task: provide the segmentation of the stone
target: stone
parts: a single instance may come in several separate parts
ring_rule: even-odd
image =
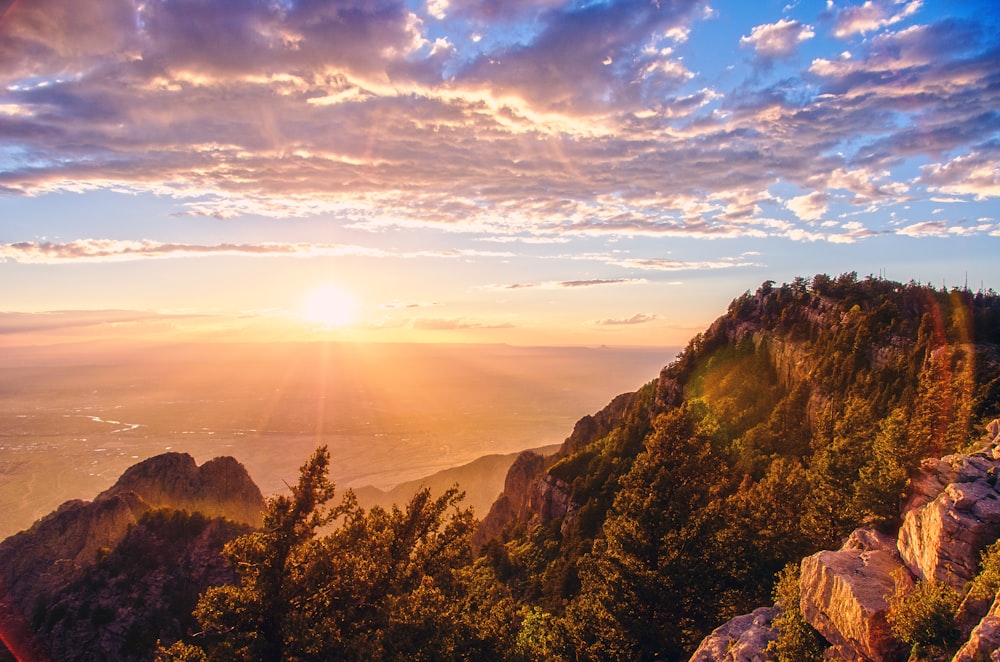
[[[208,517],[222,517],[257,527],[261,525],[264,506],[263,496],[242,465],[232,457],[219,457],[206,462],[199,467],[191,456],[185,453],[166,453],[150,458],[127,469],[115,484],[96,498],[95,502],[104,497],[133,492],[151,507],[167,507],[201,513]]]
[[[764,662],[770,659],[766,651],[768,644],[777,638],[777,632],[773,625],[773,620],[778,613],[777,607],[761,607],[749,614],[738,616],[726,622],[703,640],[690,659],[690,662]]]
[[[972,631],[968,639],[955,655],[952,662],[975,662],[986,659],[994,659],[1000,649],[1000,597],[994,601],[988,613]]]
[[[983,455],[949,456],[938,461],[925,463],[920,475],[913,480],[916,487],[907,504],[898,536],[898,551],[908,569],[919,579],[931,579],[945,583],[960,591],[977,572],[981,550],[1000,536],[1000,494],[996,489],[997,462]]]
[[[800,607],[804,618],[832,645],[853,651],[856,659],[876,661],[893,660],[901,654],[903,647],[893,636],[886,620],[888,598],[896,589],[896,581],[909,582],[909,577],[895,549],[887,548],[887,540],[875,531],[854,532],[844,547],[837,551],[823,551],[802,560],[800,582]],[[865,541],[869,541],[872,547],[865,547]]]

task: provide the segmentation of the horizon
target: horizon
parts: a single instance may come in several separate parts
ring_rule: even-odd
[[[116,3],[88,0],[70,13],[58,0],[7,4],[0,16],[0,281],[0,343],[45,343],[93,337],[189,341],[246,339],[642,347],[682,345],[722,313],[731,300],[765,282],[854,272],[942,287],[1000,288],[994,255],[1000,231],[1000,139],[996,77],[1000,67],[1000,17],[992,3],[895,0],[814,3],[642,2],[386,0],[376,8],[341,1],[321,12],[311,3]]]

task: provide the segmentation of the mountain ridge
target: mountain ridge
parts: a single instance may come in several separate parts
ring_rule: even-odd
[[[688,659],[713,631],[724,633],[710,655],[774,655],[765,648],[772,640],[787,648],[791,594],[799,603],[799,585],[834,586],[862,558],[889,570],[902,566],[903,549],[931,549],[927,536],[899,532],[932,530],[949,513],[986,513],[995,482],[991,459],[975,448],[981,430],[1000,415],[1000,300],[993,292],[945,291],[850,274],[775,285],[771,280],[741,296],[654,379],[580,420],[554,454],[522,453],[509,466],[501,495],[475,529],[470,514],[456,510],[448,527],[452,567],[428,566],[434,574],[408,578],[405,590],[369,600],[390,600],[373,613],[394,614],[398,627],[413,628],[406,645],[425,646],[443,659],[461,659],[475,649],[477,659],[631,660]],[[809,654],[774,659],[805,660],[826,650],[860,659],[902,652],[906,637],[879,621],[866,638],[835,636],[843,626],[826,626],[814,615],[826,608],[813,600],[799,632],[819,639]],[[327,544],[367,564],[366,545],[384,542],[384,527],[354,530],[348,522],[339,537],[302,541],[321,571],[340,561],[322,556]],[[383,653],[397,645],[378,618],[344,614],[324,602],[331,618],[347,620]],[[964,578],[983,574],[968,564],[1000,531],[985,530],[962,553]],[[409,511],[375,508],[348,521],[406,521]],[[177,645],[198,660],[216,644],[189,637]],[[902,602],[935,573],[920,572],[899,593]],[[931,567],[943,555],[921,552],[906,567]],[[846,603],[833,609],[831,623],[855,608]],[[267,506],[276,518],[288,502],[278,499]],[[886,586],[886,572],[872,572],[872,585]],[[307,633],[329,643],[330,630]],[[425,490],[410,505],[431,503]],[[243,538],[244,549],[256,549],[254,539]],[[772,607],[772,587],[784,609]]]

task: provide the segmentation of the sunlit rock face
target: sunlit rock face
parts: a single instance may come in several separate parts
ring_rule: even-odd
[[[128,469],[116,484],[91,501],[71,500],[27,529],[0,542],[0,619],[19,640],[23,659],[118,659],[108,656],[115,643],[115,627],[101,630],[102,641],[81,625],[54,623],[57,630],[44,640],[58,643],[66,649],[33,650],[39,643],[30,633],[38,605],[49,605],[66,591],[99,590],[77,580],[98,568],[98,560],[109,555],[130,536],[151,535],[143,529],[144,515],[165,512],[184,511],[204,515],[204,531],[187,548],[172,550],[176,567],[170,572],[159,566],[141,575],[141,581],[125,587],[136,594],[123,604],[121,590],[111,590],[98,602],[96,595],[82,595],[65,603],[74,607],[84,603],[106,614],[112,624],[132,623],[147,613],[165,612],[167,608],[158,602],[170,603],[171,590],[181,583],[203,587],[232,575],[219,553],[226,537],[261,523],[264,499],[242,465],[232,458],[217,458],[198,467],[190,455],[170,453],[148,459]],[[91,657],[79,653],[84,642],[95,647]],[[135,558],[139,570],[151,559]],[[50,613],[44,620],[43,626],[55,621]],[[125,605],[142,605],[141,609]],[[170,546],[171,539],[161,543]]]
[[[998,596],[987,614],[972,631],[968,639],[955,655],[952,662],[977,662],[981,660],[993,660],[1000,659],[1000,596]]]
[[[242,465],[232,457],[219,457],[197,466],[193,458],[185,453],[164,453],[130,467],[111,488],[98,496],[97,500],[107,496],[133,492],[151,507],[167,507],[201,513],[208,517],[222,517],[253,526],[260,526],[264,504],[261,492]]]
[[[524,516],[528,509],[529,495],[529,487],[545,469],[547,461],[545,457],[532,451],[525,451],[520,454],[511,466],[506,475],[503,492],[492,505],[489,511],[473,535],[473,547],[477,549],[494,537],[499,535],[507,523]]]
[[[691,658],[691,662],[763,662],[769,659],[766,650],[769,643],[777,638],[777,633],[771,624],[778,613],[777,607],[755,609],[753,613],[735,617],[715,630],[707,637],[702,642]]]
[[[594,414],[585,416],[578,420],[572,433],[566,438],[558,451],[553,456],[542,456],[530,451],[523,452],[511,466],[506,477],[504,489],[478,527],[473,537],[473,546],[477,549],[491,539],[499,535],[507,525],[515,521],[527,522],[532,520],[543,523],[558,518],[567,518],[563,526],[568,526],[578,506],[570,500],[570,488],[565,482],[545,473],[557,460],[582,448],[606,435],[621,423],[634,397],[635,393],[625,393],[614,398],[605,408]]]
[[[888,608],[887,598],[895,589],[897,577],[906,578],[901,560],[888,539],[872,531],[859,531],[854,533],[840,550],[820,552],[802,560],[800,582],[801,600],[800,607],[805,620],[833,645],[854,651],[861,660],[894,660],[901,652],[900,643],[894,639],[886,619]]]
[[[913,494],[905,508],[903,522],[899,532],[898,548],[904,561],[916,577],[944,582],[959,590],[976,574],[981,550],[1000,536],[1000,495],[996,488],[1000,463],[984,453],[971,455],[954,455],[924,463],[921,473],[913,480]]]

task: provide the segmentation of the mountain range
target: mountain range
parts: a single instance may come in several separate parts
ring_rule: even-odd
[[[289,553],[307,568],[329,566],[334,547],[344,556],[385,542],[370,528],[355,531],[347,542],[340,535],[368,517],[393,524],[419,512],[421,490],[446,492],[444,480],[479,485],[506,471],[501,493],[476,522],[457,512],[420,536],[412,556],[446,529],[464,541],[447,568],[421,565],[374,597],[369,611],[324,603],[322,614],[359,632],[368,658],[403,659],[404,649],[432,659],[695,660],[922,659],[984,659],[1000,646],[995,598],[1000,587],[1000,506],[996,485],[1000,407],[1000,298],[995,293],[945,290],[847,274],[764,284],[735,298],[726,311],[652,380],[579,421],[560,447],[483,460],[464,471],[399,487],[392,495],[362,494],[342,507],[340,520],[294,543]],[[238,631],[247,613],[232,602],[230,615],[207,614],[206,589],[227,584],[248,590],[257,575],[225,561],[250,540],[268,540],[283,501],[264,501],[239,464],[222,458],[196,468],[192,459],[172,455],[146,460],[92,502],[72,502],[0,544],[0,597],[7,645],[22,659],[145,659],[184,649],[191,659],[253,659],[197,634],[222,620]],[[315,650],[333,650],[330,635],[302,629],[277,629],[286,644],[317,641]],[[283,570],[310,601],[329,592],[289,567]],[[398,624],[423,623],[414,631]]]

